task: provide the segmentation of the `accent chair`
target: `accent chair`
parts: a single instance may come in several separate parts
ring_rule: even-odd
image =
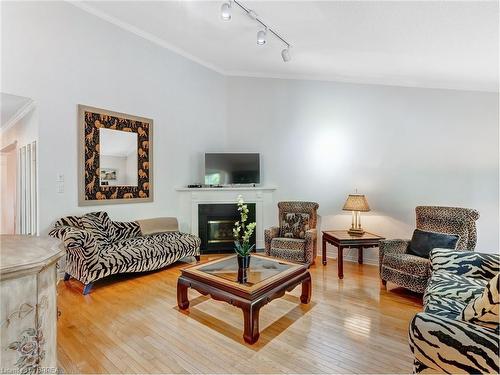
[[[409,326],[409,344],[414,357],[414,373],[445,373],[454,374],[459,373],[482,374],[499,373],[499,289],[500,255],[470,252],[436,248],[430,252],[431,276],[423,298],[424,311],[415,315]]]
[[[394,239],[380,241],[379,252],[379,266],[380,276],[384,286],[389,281],[418,293],[423,293],[427,286],[430,275],[430,259],[407,253],[411,240]],[[455,250],[474,250],[477,240],[476,221],[479,217],[479,212],[473,209],[453,207],[429,206],[417,206],[416,211],[416,228],[424,231],[458,235],[459,237]]]
[[[286,201],[278,203],[279,221],[279,226],[269,228],[265,230],[265,251],[266,255],[300,263],[313,264],[315,260],[317,251],[317,210],[319,206],[316,202]]]

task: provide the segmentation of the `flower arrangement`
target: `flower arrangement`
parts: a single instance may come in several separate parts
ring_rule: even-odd
[[[235,248],[236,253],[241,257],[248,257],[253,249],[254,245],[250,245],[250,238],[255,230],[256,224],[255,222],[250,223],[246,223],[248,219],[248,208],[244,201],[243,197],[240,194],[238,197],[238,210],[241,216],[240,221],[236,222],[233,229]]]

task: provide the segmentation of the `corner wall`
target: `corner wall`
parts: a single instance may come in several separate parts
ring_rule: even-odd
[[[43,235],[56,219],[62,216],[104,209],[115,219],[124,220],[158,216],[175,216],[178,208],[178,197],[174,188],[199,179],[201,154],[207,149],[225,149],[225,77],[104,21],[66,2],[2,2],[2,73],[2,91],[32,98],[37,104],[39,123],[39,162],[40,230]],[[77,104],[84,104],[154,119],[154,187],[155,201],[151,203],[79,207],[77,203]],[[64,193],[56,193],[58,173],[64,173]]]
[[[275,200],[313,200],[320,204],[321,230],[349,228],[351,221],[350,213],[341,210],[347,195],[357,189],[366,195],[372,211],[361,216],[364,229],[392,238],[410,238],[415,225],[415,205],[463,206],[478,209],[481,215],[478,225],[479,238],[476,251],[498,252],[499,204],[499,163],[498,94],[490,93],[292,80],[243,78],[228,78],[227,111],[228,145],[239,151],[257,151],[262,153],[264,183],[278,186]],[[371,261],[376,261],[376,251],[371,253]]]

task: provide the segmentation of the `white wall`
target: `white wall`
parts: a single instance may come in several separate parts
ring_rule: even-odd
[[[149,217],[175,215],[178,201],[174,187],[198,180],[200,175],[199,153],[208,148],[223,149],[225,144],[225,78],[201,66],[91,15],[65,2],[2,2],[1,29],[2,55],[2,91],[29,97],[35,100],[39,116],[39,157],[40,227],[43,234],[57,218],[69,214],[80,214],[87,211],[105,209],[114,218],[124,220]],[[84,104],[154,119],[154,175],[155,201],[151,203],[101,206],[81,208],[77,206],[77,104]],[[56,192],[56,177],[59,172],[64,174],[65,188],[62,194]]]
[[[89,14],[65,2],[38,3],[2,2],[2,91],[33,98],[36,102],[39,119],[40,224],[43,233],[60,216],[105,208],[113,218],[122,220],[158,216],[175,215],[179,210],[179,199],[174,187],[201,180],[201,156],[204,151],[258,151],[262,153],[263,183],[279,186],[274,199],[308,199],[319,201],[323,229],[349,227],[350,215],[340,210],[347,194],[357,188],[366,195],[373,211],[363,216],[364,228],[390,237],[409,237],[414,226],[414,207],[419,204],[436,204],[472,207],[480,211],[478,251],[498,251],[498,166],[498,95],[490,93],[404,88],[305,81],[243,78],[226,78]],[[154,119],[154,149],[155,201],[151,203],[101,206],[82,208],[77,207],[77,107],[79,103]],[[65,193],[56,193],[56,176],[65,173]]]
[[[275,200],[312,200],[320,203],[321,229],[349,228],[351,220],[350,213],[341,211],[345,199],[355,188],[366,195],[372,211],[362,216],[364,228],[388,237],[410,237],[415,225],[414,208],[418,205],[443,205],[468,207],[478,209],[482,215],[478,223],[479,238],[477,251],[498,252],[499,204],[499,172],[498,94],[488,93],[290,80],[243,78],[229,78],[228,82],[227,127],[230,150],[262,152],[263,184],[278,185]]]

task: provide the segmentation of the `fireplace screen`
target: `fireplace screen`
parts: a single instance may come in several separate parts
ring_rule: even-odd
[[[208,226],[208,244],[225,243],[230,243],[234,242],[233,233],[233,229],[235,222],[234,220],[210,220],[207,222]]]

